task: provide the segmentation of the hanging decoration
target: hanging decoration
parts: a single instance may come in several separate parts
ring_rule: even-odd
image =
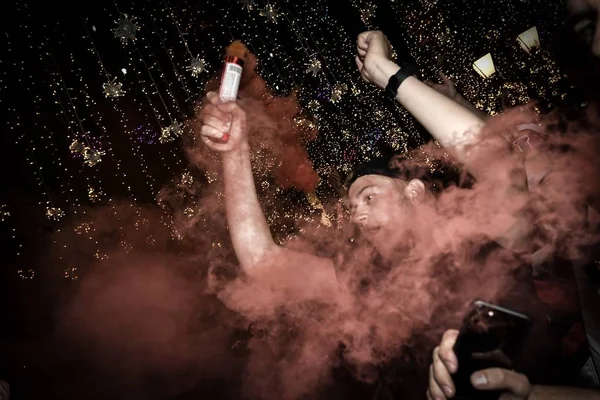
[[[134,21],[137,19],[134,15],[130,18],[126,13],[121,13],[117,21],[115,21],[117,27],[112,29],[113,35],[123,43],[121,44],[127,44],[128,41],[135,42],[136,38],[136,33],[140,30],[140,26]]]
[[[103,84],[103,89],[106,97],[109,98],[115,98],[120,97],[125,95],[125,91],[123,90],[122,89],[122,83],[116,82],[117,77],[115,77],[108,82]]]
[[[105,155],[105,152],[89,148],[85,148],[84,152],[83,150],[84,161],[86,165],[92,167],[102,161],[102,156]]]
[[[253,10],[256,6],[256,5],[253,0],[238,0],[239,2],[242,6],[242,8],[245,8],[248,12]]]
[[[340,101],[342,97],[342,96],[348,89],[347,84],[343,83],[337,83],[333,88],[331,94],[331,101],[335,103]]]
[[[175,120],[172,124],[168,126],[161,129],[161,135],[159,139],[160,143],[164,143],[173,141],[177,137],[181,136],[183,133],[183,124]]]
[[[74,139],[69,148],[72,153],[75,154],[80,154],[84,152],[86,148],[86,146],[76,139]]]
[[[88,186],[88,198],[91,203],[96,203],[99,201],[100,201],[102,195],[103,195],[102,191],[98,190],[91,186]]]
[[[281,15],[276,7],[270,4],[267,4],[264,9],[260,10],[260,15],[264,17],[268,20],[274,23],[278,23],[278,19]]]
[[[47,207],[46,210],[46,214],[47,218],[55,221],[59,221],[63,218],[65,214],[64,211],[57,207]]]
[[[204,59],[200,58],[200,56],[193,58],[189,66],[185,67],[189,71],[191,71],[191,75],[195,78],[196,78],[206,70],[206,63]]]
[[[318,111],[320,108],[320,104],[318,100],[311,100],[310,102],[309,100],[308,107],[313,111]]]
[[[320,60],[313,58],[306,64],[307,66],[307,73],[312,73],[313,76],[316,77],[322,69]]]

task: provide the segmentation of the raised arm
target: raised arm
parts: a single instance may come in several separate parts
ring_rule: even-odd
[[[221,103],[216,93],[207,94],[207,104],[202,110],[200,116],[201,125],[200,134],[204,143],[211,149],[220,153],[223,164],[223,173],[226,211],[230,234],[237,257],[243,271],[250,276],[267,280],[278,276],[279,283],[289,289],[293,288],[307,293],[337,290],[337,281],[331,260],[310,254],[287,249],[278,245],[274,241],[258,200],[250,159],[250,149],[247,136],[246,114],[235,102]],[[230,133],[227,143],[221,140],[225,132]]]
[[[444,73],[440,72],[439,75],[443,83],[436,83],[425,81],[426,84],[442,94],[458,103],[480,117],[480,118],[484,120],[488,120],[491,116],[477,108],[470,102],[459,93],[456,88],[454,82],[445,75]]]
[[[481,116],[422,82],[418,78],[411,76],[402,83],[397,91],[396,98],[430,133],[440,144],[458,160],[465,163],[470,161],[465,147],[475,144],[479,137],[479,132],[485,121]],[[390,77],[397,73],[400,67],[390,59],[391,55],[391,50],[387,39],[381,31],[369,31],[359,35],[357,42],[357,51],[356,62],[363,78],[383,89],[387,86]]]

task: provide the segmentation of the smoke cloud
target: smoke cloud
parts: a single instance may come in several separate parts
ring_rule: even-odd
[[[367,386],[381,378],[382,366],[396,360],[412,359],[416,366],[426,366],[432,349],[445,329],[457,327],[468,304],[477,298],[498,302],[506,301],[527,312],[536,313],[528,295],[531,251],[547,246],[563,256],[581,257],[580,248],[596,239],[583,229],[582,207],[597,199],[598,139],[588,132],[555,133],[551,122],[520,108],[490,121],[482,133],[487,142],[471,167],[494,177],[465,188],[457,183],[435,193],[435,203],[411,208],[400,226],[387,233],[389,240],[403,244],[392,260],[383,260],[350,223],[337,198],[324,205],[328,213],[339,217],[336,225],[329,228],[298,220],[294,229],[304,234],[284,246],[329,258],[336,271],[340,291],[324,292],[300,271],[288,269],[285,260],[252,278],[240,272],[230,241],[223,207],[219,158],[188,135],[184,151],[197,169],[165,186],[158,195],[158,207],[115,202],[88,211],[57,234],[57,241],[73,244],[59,254],[71,265],[86,269],[79,286],[60,313],[58,334],[64,353],[55,363],[74,376],[97,375],[108,384],[101,390],[84,390],[86,398],[144,396],[166,397],[198,392],[209,398],[251,398],[264,399],[337,398],[332,371],[345,370]],[[293,122],[300,110],[294,93],[286,98],[274,97],[254,70],[257,59],[238,42],[228,49],[246,60],[239,104],[247,111],[255,175],[274,177],[278,185],[310,192],[320,181],[308,157],[305,144],[318,134]],[[395,159],[399,167],[428,158],[447,159],[440,149],[430,144],[405,160]],[[489,243],[514,230],[522,230],[522,243],[504,242],[513,252]],[[528,183],[522,169],[526,166],[544,177],[541,185]],[[515,125],[534,122],[538,128],[515,133]],[[205,89],[217,89],[216,77]],[[197,128],[198,121],[190,121],[190,129]],[[423,393],[417,382],[416,392]]]
[[[306,144],[317,137],[316,127],[300,115],[300,109],[295,91],[286,97],[275,97],[268,88],[264,79],[256,73],[257,59],[242,43],[236,41],[227,48],[227,54],[236,56],[244,60],[244,68],[239,90],[239,104],[252,118],[248,119],[249,133],[249,140],[256,161],[254,165],[259,173],[276,177],[277,184],[284,188],[294,187],[300,190],[309,192],[315,189],[319,180],[306,149]],[[219,174],[218,160],[205,146],[196,146],[192,144],[188,149],[188,156],[194,164],[212,174]],[[221,78],[216,77],[205,86],[206,91],[217,91]],[[192,126],[197,122],[192,122]]]

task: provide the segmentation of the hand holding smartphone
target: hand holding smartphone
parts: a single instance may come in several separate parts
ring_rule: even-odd
[[[458,370],[452,377],[456,387],[456,399],[465,400],[481,399],[486,400],[498,399],[501,393],[497,391],[483,391],[475,389],[471,383],[470,378],[473,373],[480,370],[491,368],[513,369],[513,363],[528,335],[530,322],[528,317],[517,312],[482,301],[475,301],[464,319],[454,350],[458,360]]]

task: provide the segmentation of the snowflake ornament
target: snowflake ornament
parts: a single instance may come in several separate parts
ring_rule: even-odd
[[[253,0],[239,0],[239,4],[240,2],[242,6],[242,8],[244,8],[248,11],[252,11],[256,5]]]
[[[311,59],[309,63],[307,65],[307,73],[312,73],[315,78],[321,70],[322,69],[320,60],[316,59]]]
[[[84,159],[85,164],[89,166],[94,166],[98,163],[102,161],[102,156],[105,155],[105,152],[96,150],[94,149],[86,148],[83,153]]]
[[[161,128],[161,135],[159,138],[160,143],[165,143],[171,141],[175,139],[171,136],[171,130],[169,125],[168,127]]]
[[[69,148],[72,153],[77,154],[82,153],[86,150],[86,146],[80,142],[76,139],[74,139]]]
[[[103,84],[103,89],[106,97],[109,98],[115,98],[119,97],[124,96],[125,92],[122,88],[122,83],[120,83],[116,82],[117,77],[115,77],[108,82]]]
[[[320,102],[319,104],[318,100],[311,100],[310,102],[309,100],[308,107],[313,111],[318,111],[320,108]]]
[[[160,143],[170,142],[174,140],[174,138],[180,136],[184,133],[183,128],[183,124],[176,120],[169,126],[165,127],[161,129],[161,135],[159,138]]]
[[[331,101],[335,103],[340,101],[342,97],[342,96],[348,89],[347,85],[342,83],[337,83],[332,90],[331,95]]]
[[[121,13],[120,18],[116,21],[117,27],[111,30],[115,37],[121,40],[122,44],[126,44],[130,39],[133,43],[136,39],[136,31],[140,30],[140,26],[136,24],[135,19],[136,21],[136,16],[129,18],[128,14]]]
[[[181,123],[176,120],[175,119],[169,127],[171,134],[178,137],[179,136],[180,136],[184,133],[183,130],[183,123]]]
[[[185,171],[187,172],[182,173],[181,178],[180,185],[186,187],[192,187],[194,180],[193,175],[189,172]]]
[[[337,83],[334,87],[334,89],[332,90],[337,91],[342,93],[342,94],[346,92],[348,89],[347,84],[343,83]]]
[[[331,94],[331,102],[336,103],[340,101],[342,93],[334,90]]]
[[[96,189],[90,186],[88,188],[88,197],[91,203],[95,203],[99,201],[101,197],[104,193],[100,190],[96,190]]]
[[[260,15],[264,17],[274,23],[275,23],[279,22],[277,20],[280,16],[279,10],[275,8],[276,7],[270,4],[267,4],[264,9],[260,10]]]
[[[59,208],[55,207],[47,207],[46,212],[46,214],[47,218],[55,221],[59,221],[65,215],[64,211]]]
[[[191,73],[193,77],[197,77],[203,72],[206,70],[206,63],[204,59],[201,59],[198,55],[198,57],[193,58],[190,64],[186,69],[191,72]]]

